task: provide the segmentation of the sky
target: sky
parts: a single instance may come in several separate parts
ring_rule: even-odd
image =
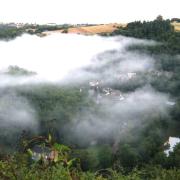
[[[121,0],[0,0],[0,22],[10,22],[37,23],[41,24],[48,23],[55,23],[59,24],[68,23],[74,24],[78,23],[115,23],[113,22],[121,23],[125,23],[137,20],[152,20],[156,18],[160,14],[165,18],[180,18],[180,13],[179,9],[180,5],[180,1],[178,0]]]

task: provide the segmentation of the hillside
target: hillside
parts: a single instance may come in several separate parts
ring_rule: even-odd
[[[92,26],[78,27],[73,28],[69,28],[68,32],[71,33],[78,33],[93,34],[106,33],[110,33],[117,29],[117,27],[123,27],[126,25],[124,24],[112,23],[110,24],[105,24]]]
[[[127,25],[125,24],[116,23],[112,23],[110,24],[103,24],[99,25],[87,26],[80,26],[69,28],[67,30],[68,33],[85,34],[91,35],[95,34],[106,33],[110,33],[117,29],[119,27],[124,27]],[[47,35],[52,33],[56,33],[60,32],[61,33],[65,30],[56,30],[52,31],[49,31],[43,32],[43,35]]]
[[[45,34],[45,36],[53,33],[70,33],[81,34],[90,35],[106,33],[111,33],[118,29],[120,27],[126,27],[127,24],[117,23],[109,23],[111,24],[106,24],[90,25],[84,26],[78,25],[75,27],[73,27],[65,29],[56,30],[50,31],[46,31],[42,33],[43,37]],[[175,30],[176,31],[180,31],[180,23],[176,22],[175,22],[170,23],[174,26]]]

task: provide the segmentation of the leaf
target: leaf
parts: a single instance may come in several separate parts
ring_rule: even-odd
[[[51,134],[48,134],[48,140],[50,144],[52,142],[52,138]]]
[[[58,151],[62,153],[65,152],[69,152],[70,150],[70,148],[64,145],[63,145],[56,143],[54,144],[54,148]]]
[[[33,155],[33,153],[31,149],[27,149],[27,153],[31,156]]]
[[[67,162],[67,164],[68,168],[72,166],[73,164],[77,159],[75,158],[72,159]]]

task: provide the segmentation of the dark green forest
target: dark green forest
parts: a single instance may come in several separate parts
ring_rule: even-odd
[[[15,39],[15,38],[20,36],[24,34],[24,33],[34,35],[39,35],[43,32],[47,31],[60,30],[65,30],[73,26],[68,24],[58,25],[43,25],[29,24],[25,24],[20,27],[17,27],[17,26],[13,24],[14,25],[4,24],[0,24],[0,39],[5,41],[9,41]]]
[[[72,122],[74,117],[79,115],[84,111],[89,111],[98,115],[99,106],[88,97],[88,90],[89,86],[86,84],[58,85],[51,83],[43,83],[36,85],[11,86],[2,88],[0,95],[11,95],[13,91],[19,96],[24,97],[35,107],[39,121],[38,130],[30,127],[16,127],[16,123],[11,126],[2,126],[0,130],[0,179],[9,180],[14,179],[18,180],[25,179],[54,179],[90,180],[92,179],[103,180],[107,179],[118,180],[159,179],[170,180],[168,179],[176,180],[180,179],[180,144],[177,144],[172,152],[167,156],[163,151],[168,148],[164,144],[170,136],[180,137],[180,52],[180,32],[175,32],[170,20],[165,20],[160,16],[153,21],[139,21],[128,23],[127,27],[120,28],[107,36],[119,36],[119,35],[141,39],[153,40],[158,43],[153,46],[147,46],[143,44],[128,46],[129,51],[143,54],[147,54],[157,60],[155,64],[160,72],[167,72],[157,75],[151,72],[137,74],[142,78],[135,83],[128,83],[123,86],[114,83],[112,87],[123,92],[131,92],[148,83],[152,87],[162,93],[166,93],[176,102],[173,106],[168,108],[168,115],[162,116],[154,111],[152,117],[144,115],[148,123],[142,123],[142,127],[137,133],[137,126],[133,127],[124,138],[118,137],[107,138],[97,137],[94,145],[90,145],[91,137],[88,137],[84,143],[80,142],[74,136],[69,126]],[[31,76],[36,74],[15,66],[10,66],[6,74],[17,76]],[[23,33],[23,30],[10,28],[4,30],[3,27],[0,31],[0,38],[13,38]],[[35,145],[41,148],[44,152],[38,160],[33,161],[33,148]],[[54,153],[52,158],[46,159],[46,151],[51,151]],[[38,27],[37,32],[42,32],[45,27]],[[79,87],[83,87],[82,93]]]

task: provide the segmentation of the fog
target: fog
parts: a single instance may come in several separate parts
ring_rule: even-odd
[[[129,84],[136,83],[138,73],[145,73],[157,71],[154,58],[146,54],[130,51],[128,47],[134,45],[144,45],[155,46],[156,42],[123,37],[122,36],[112,37],[88,36],[69,34],[54,34],[44,37],[25,35],[9,42],[0,42],[1,55],[0,70],[0,86],[1,90],[0,105],[0,127],[13,127],[15,125],[20,127],[38,129],[38,118],[36,110],[33,106],[27,99],[16,94],[16,92],[4,92],[4,88],[12,86],[37,85],[44,82],[59,85],[81,83],[80,91],[84,91],[83,86],[89,87],[87,99],[91,99],[94,103],[95,107],[89,108],[85,108],[80,112],[74,116],[72,121],[67,126],[71,133],[68,133],[82,142],[87,142],[91,144],[96,143],[96,139],[103,138],[112,139],[116,140],[124,137],[134,128],[140,129],[152,120],[160,116],[168,116],[168,106],[166,102],[170,101],[170,97],[166,94],[158,92],[151,87],[147,82],[141,87],[136,88],[128,92],[122,92],[110,86],[117,83],[122,88],[127,81]],[[13,65],[38,73],[28,76],[12,75],[7,73],[8,66]]]
[[[0,145],[1,143],[0,149],[1,153],[7,152],[9,151],[11,152],[18,147],[19,139],[20,141],[20,136],[25,129],[28,133],[29,131],[35,134],[39,131],[39,126],[37,113],[35,109],[33,107],[27,100],[27,99],[21,96],[16,94],[16,92],[12,92],[11,90],[5,89],[1,89],[0,92]]]
[[[57,34],[53,34],[42,38],[37,36],[25,35],[14,40],[9,42],[0,41],[1,57],[2,61],[0,63],[0,70],[4,72],[9,65],[16,65],[22,68],[33,71],[38,73],[38,76],[35,77],[36,80],[57,81],[65,79],[65,77],[74,72],[78,74],[76,70],[90,65],[96,67],[105,65],[109,62],[113,62],[122,59],[119,65],[120,71],[133,71],[144,70],[146,66],[150,66],[151,63],[148,58],[140,57],[137,53],[136,55],[129,53],[127,53],[125,48],[130,45],[137,44],[147,44],[152,45],[155,43],[151,41],[136,40],[132,38],[125,38],[120,36],[111,38],[96,36],[87,36],[71,34]],[[111,54],[106,52],[112,50],[116,50],[115,54]],[[104,52],[108,53],[103,55]]]
[[[34,127],[32,128],[37,127],[37,122],[35,110],[33,109],[26,99],[15,94],[15,92],[11,92],[6,91],[6,92],[1,91],[0,98],[0,116],[1,122],[0,127],[14,126],[15,127],[29,127],[29,128],[33,126]]]
[[[10,65],[17,65],[22,68],[23,68],[37,72],[40,77],[49,80],[60,80],[72,70],[85,66],[91,63],[92,57],[101,52],[111,49],[118,48],[119,44],[111,38],[107,39],[105,38],[101,38],[97,36],[88,36],[74,35],[55,34],[42,38],[36,36],[24,35],[21,37],[19,37],[13,41],[8,42],[0,42],[1,56],[2,61],[0,62],[0,66],[2,70],[6,68]]]
[[[159,117],[159,116],[164,117],[168,116],[168,110],[167,112],[168,107],[166,103],[164,103],[168,101],[169,97],[165,94],[157,92],[149,86],[144,87],[136,90],[136,91],[122,95],[126,98],[119,98],[119,96],[111,96],[111,98],[105,97],[102,96],[100,102],[95,109],[89,108],[88,110],[84,110],[79,114],[77,116],[74,120],[70,125],[71,130],[74,137],[75,137],[79,140],[81,144],[85,143],[94,143],[98,139],[108,139],[116,141],[119,141],[126,137],[130,132],[136,128],[137,133],[152,121]]]

